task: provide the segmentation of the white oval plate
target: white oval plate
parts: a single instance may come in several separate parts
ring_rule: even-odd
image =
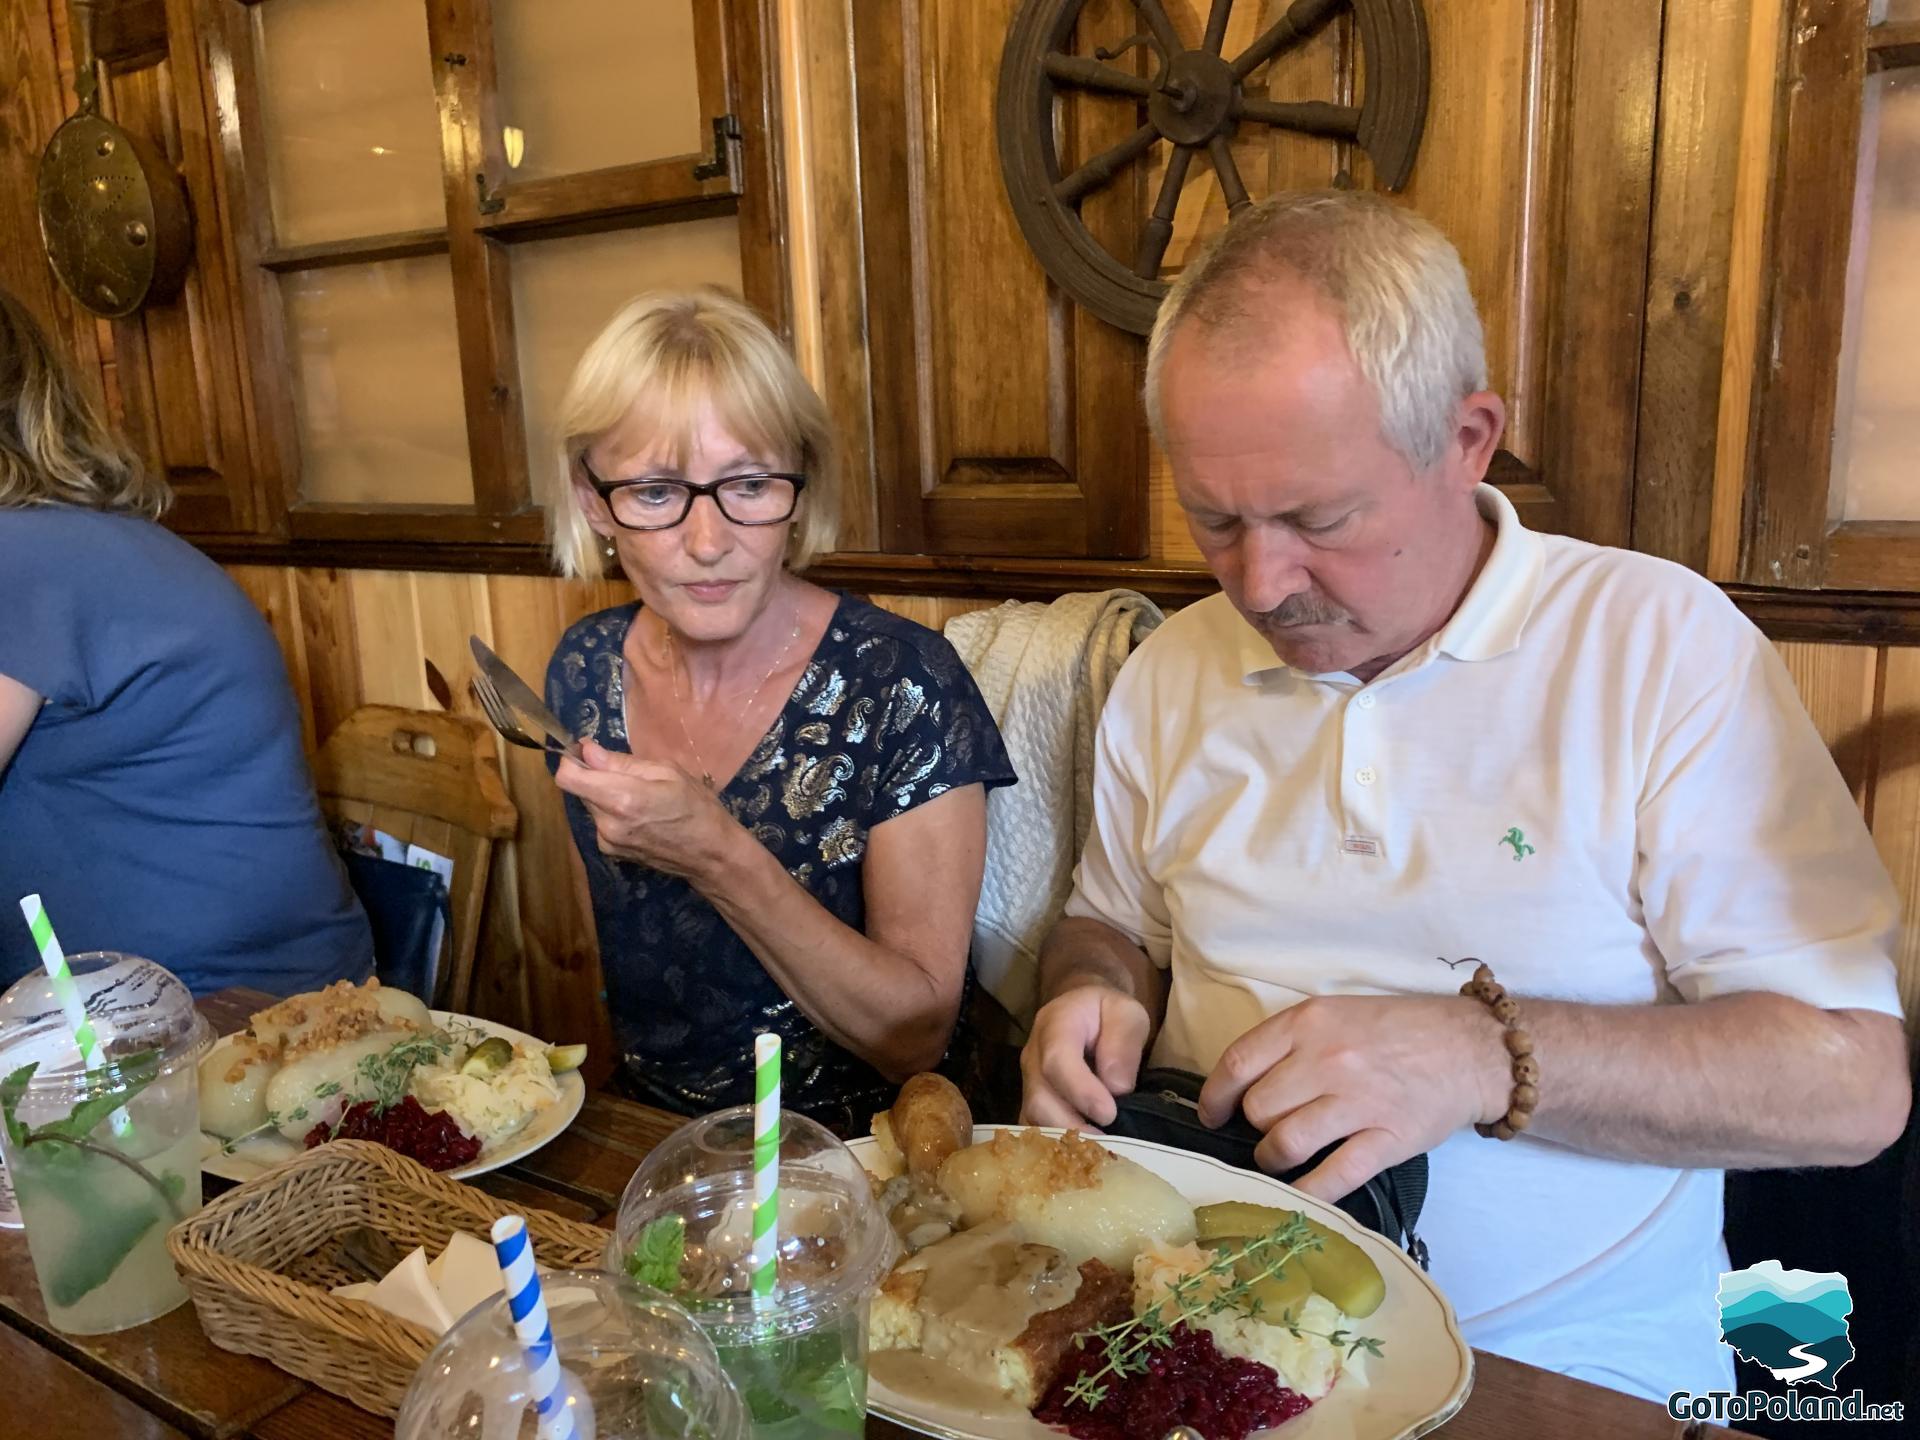
[[[1366,1359],[1367,1384],[1342,1380],[1308,1411],[1275,1430],[1259,1433],[1291,1440],[1413,1440],[1447,1422],[1465,1402],[1473,1381],[1473,1354],[1460,1334],[1450,1302],[1400,1248],[1361,1226],[1333,1206],[1307,1196],[1266,1175],[1230,1167],[1208,1157],[1133,1139],[1093,1137],[1114,1153],[1131,1159],[1168,1181],[1196,1206],[1225,1201],[1242,1201],[1299,1209],[1358,1243],[1374,1261],[1385,1281],[1386,1296],[1379,1309],[1356,1328],[1383,1341],[1384,1357]],[[877,1380],[870,1382],[869,1409],[921,1433],[945,1440],[1060,1440],[1064,1434],[1026,1415],[999,1417],[902,1396]],[[879,1169],[874,1140],[869,1136],[849,1143],[868,1169]],[[996,1130],[1019,1127],[976,1126],[975,1142],[990,1139]]]
[[[578,1070],[555,1076],[560,1092],[557,1102],[531,1117],[523,1127],[505,1138],[494,1150],[484,1150],[472,1163],[443,1173],[453,1180],[467,1179],[504,1166],[540,1149],[567,1128],[583,1106],[585,1086]],[[231,1153],[222,1152],[220,1137],[203,1134],[202,1172],[237,1182],[253,1179],[302,1152],[301,1145],[277,1135],[256,1137],[241,1144]],[[513,1044],[540,1047],[547,1043],[491,1020],[436,1010],[429,1012],[438,1024],[459,1023],[505,1039]]]

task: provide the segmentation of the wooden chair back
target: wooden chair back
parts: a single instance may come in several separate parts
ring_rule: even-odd
[[[494,843],[515,833],[519,816],[504,787],[495,736],[483,722],[471,717],[377,705],[358,708],[328,737],[315,761],[316,790],[329,822],[367,823],[400,839],[453,859],[447,961],[436,1006],[460,1012],[467,1011]]]

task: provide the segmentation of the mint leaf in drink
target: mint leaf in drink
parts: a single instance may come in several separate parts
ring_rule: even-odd
[[[38,1062],[30,1062],[7,1075],[0,1083],[0,1111],[4,1112],[9,1144],[17,1150],[28,1143],[29,1128],[17,1118],[17,1109],[38,1066]]]
[[[685,1245],[685,1221],[677,1215],[659,1217],[644,1228],[626,1260],[628,1274],[639,1283],[670,1294],[680,1289],[683,1282],[682,1267]]]
[[[59,1307],[72,1307],[106,1282],[155,1226],[172,1223],[166,1207],[152,1190],[142,1187],[129,1194],[123,1184],[118,1190],[93,1188],[87,1214],[90,1243],[58,1248],[49,1273],[43,1272],[48,1298]],[[15,1174],[16,1184],[24,1189],[35,1183],[74,1189],[87,1177],[72,1173],[76,1162],[95,1167],[102,1163],[92,1155],[84,1158],[71,1145],[54,1145],[35,1150],[35,1160]],[[156,1184],[175,1207],[185,1190],[185,1178],[170,1173]]]
[[[75,1106],[66,1118],[35,1128],[35,1138],[80,1140],[84,1138],[112,1113],[126,1105],[158,1077],[157,1053],[150,1050],[87,1073],[105,1077],[113,1082],[111,1088],[92,1095]]]

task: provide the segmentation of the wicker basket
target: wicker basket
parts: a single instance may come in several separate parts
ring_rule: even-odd
[[[522,1212],[538,1262],[555,1268],[600,1268],[608,1233],[540,1210],[522,1210],[435,1173],[374,1141],[339,1140],[314,1149],[218,1198],[171,1232],[167,1243],[208,1337],[222,1349],[259,1356],[382,1417],[394,1417],[416,1370],[437,1339],[428,1331],[364,1302],[337,1299],[328,1290],[359,1278],[332,1260],[339,1236],[367,1225],[407,1250],[419,1244],[436,1253],[457,1229],[485,1239],[497,1217]]]

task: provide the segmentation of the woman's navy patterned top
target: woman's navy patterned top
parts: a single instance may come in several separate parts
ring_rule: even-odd
[[[951,645],[941,635],[844,594],[822,639],[782,711],[736,776],[719,793],[720,800],[829,912],[855,930],[864,930],[863,858],[870,829],[960,785],[1009,785],[1017,779],[986,703]],[[569,824],[588,876],[614,1037],[622,1052],[625,1079],[640,1098],[687,1115],[750,1102],[753,1036],[771,1027],[783,1037],[783,1104],[844,1133],[863,1133],[872,1112],[890,1107],[897,1087],[814,1027],[715,909],[688,881],[601,853],[590,815],[577,797],[565,796]],[[622,643],[640,607],[632,603],[587,616],[567,630],[549,665],[546,687],[548,705],[576,736],[627,752]]]

